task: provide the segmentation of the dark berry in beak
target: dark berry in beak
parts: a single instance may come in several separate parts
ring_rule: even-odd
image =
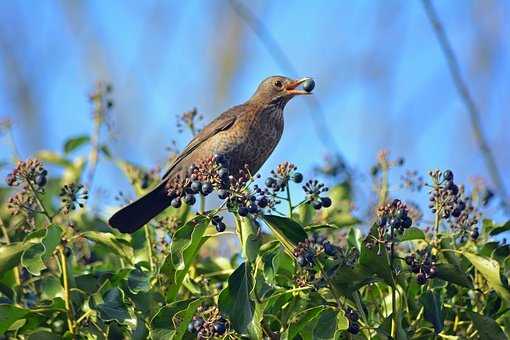
[[[314,89],[315,85],[315,83],[313,79],[310,78],[306,80],[305,81],[303,84],[303,88],[306,92],[310,92]]]

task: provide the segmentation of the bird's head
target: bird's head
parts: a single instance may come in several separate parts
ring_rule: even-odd
[[[307,77],[295,80],[282,76],[272,76],[265,79],[261,82],[253,96],[251,97],[250,101],[255,101],[263,104],[280,103],[286,104],[290,99],[297,95],[310,95],[314,87],[314,83],[313,79]],[[298,89],[301,85],[302,89]]]

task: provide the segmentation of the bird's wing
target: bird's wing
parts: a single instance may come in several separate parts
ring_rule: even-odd
[[[228,129],[232,127],[238,115],[241,110],[242,105],[230,109],[226,111],[219,116],[204,128],[201,132],[197,134],[181,153],[177,157],[171,164],[168,169],[165,173],[162,178],[164,180],[168,177],[175,168],[184,159],[189,155],[199,146],[205,141],[220,132]]]

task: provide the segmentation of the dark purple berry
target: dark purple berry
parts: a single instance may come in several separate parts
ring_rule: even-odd
[[[215,322],[213,326],[215,333],[219,335],[223,335],[224,334],[226,330],[226,326],[224,322],[218,322],[220,321],[216,322]]]
[[[40,187],[44,187],[46,185],[47,181],[47,179],[45,175],[39,174],[41,175],[37,175],[35,179],[35,183]]]
[[[195,193],[199,193],[201,190],[201,186],[202,186],[200,182],[198,181],[193,181],[190,186],[191,190]]]
[[[312,207],[317,210],[321,209],[322,208],[322,204],[320,200],[313,200],[311,203]]]
[[[195,333],[196,331],[194,327],[193,322],[190,322],[188,325],[188,331],[191,333]]]
[[[192,322],[193,326],[196,331],[199,331],[202,326],[204,323],[204,319],[201,317],[194,316]]]
[[[257,203],[260,208],[264,208],[267,207],[268,203],[268,201],[266,197],[261,197],[257,202]]]
[[[297,172],[293,175],[292,180],[296,183],[301,183],[303,180],[303,175],[301,173]]]
[[[452,181],[454,177],[453,174],[454,173],[450,170],[445,170],[443,174],[443,176],[444,180],[448,181]]]
[[[406,229],[411,227],[412,223],[412,219],[410,217],[406,216],[405,216],[402,221],[401,224],[402,222],[402,227]]]
[[[218,215],[214,215],[211,220],[212,224],[215,225],[219,224],[221,221],[222,223],[223,217]]]
[[[309,78],[305,80],[303,84],[303,88],[306,92],[310,92],[314,89],[315,85],[315,83],[313,79],[311,78]]]
[[[311,251],[307,251],[304,255],[305,260],[309,265],[313,265],[313,264],[315,261],[315,254]]]
[[[437,272],[437,270],[435,266],[431,266],[428,271],[428,275],[430,278],[434,278],[436,276]]]
[[[415,262],[415,258],[412,256],[407,256],[405,259],[406,264],[410,266]]]
[[[204,196],[206,196],[212,192],[213,191],[213,187],[211,183],[209,182],[206,182],[202,183],[201,191]]]
[[[177,197],[173,199],[172,198],[171,205],[174,208],[179,208],[181,205],[181,199],[178,197]]]
[[[427,278],[424,273],[418,273],[416,277],[416,280],[419,285],[423,285],[427,282]]]
[[[414,261],[414,263],[410,265],[411,269],[412,272],[415,273],[419,273],[420,271],[420,266],[416,263]]]
[[[244,206],[240,206],[238,210],[239,215],[243,217],[247,216],[249,212],[248,208]]]
[[[334,256],[336,252],[336,251],[335,247],[328,242],[324,242],[323,245],[324,253],[330,256]]]
[[[226,168],[221,168],[218,172],[219,177],[222,179],[227,179],[229,175],[228,169]]]
[[[222,189],[221,188],[218,192],[218,197],[221,199],[226,199],[229,195],[229,194],[228,190]]]
[[[299,255],[296,259],[297,263],[301,266],[305,266],[307,262],[306,261],[304,257],[305,256]]]
[[[194,195],[190,194],[188,194],[186,195],[184,200],[187,205],[191,205],[190,206],[195,204],[196,203],[196,199]]]
[[[254,203],[250,203],[252,204],[249,204],[248,208],[248,212],[252,214],[256,214],[258,211],[258,206]]]
[[[330,198],[328,197],[322,197],[320,198],[322,207],[327,208],[331,206],[332,202]]]
[[[222,232],[226,230],[226,226],[225,223],[221,222],[220,222],[216,225],[216,229],[218,232]]]
[[[358,323],[356,322],[351,322],[349,323],[348,332],[350,332],[352,334],[358,334],[360,330],[360,327]]]
[[[273,188],[275,186],[276,182],[276,180],[272,177],[268,177],[265,182],[265,185],[269,188]]]

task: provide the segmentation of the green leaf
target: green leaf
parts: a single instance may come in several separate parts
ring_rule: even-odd
[[[245,217],[241,217],[241,231],[243,250],[243,255],[248,261],[253,263],[257,257],[261,244],[261,242],[257,235],[258,228],[253,219]]]
[[[505,232],[510,231],[510,221],[507,221],[507,222],[492,229],[489,233],[490,236],[494,236]]]
[[[36,157],[46,163],[49,163],[57,165],[66,168],[66,167],[70,167],[72,166],[72,162],[64,157],[55,152],[44,150],[37,153]]]
[[[315,306],[317,307],[310,308],[305,311],[301,313],[297,313],[291,317],[295,318],[292,319],[290,324],[288,328],[288,339],[293,339],[299,334],[300,334],[303,329],[311,323],[317,322],[317,319],[322,312],[324,311],[325,307],[323,306]]]
[[[425,320],[429,321],[434,325],[435,333],[439,334],[444,327],[444,316],[442,308],[441,298],[439,293],[437,292],[426,291],[420,298],[420,302],[421,302],[424,308],[424,316]]]
[[[463,252],[463,254],[473,265],[482,275],[487,281],[492,288],[505,300],[510,301],[510,293],[509,289],[505,286],[501,280],[499,263],[496,260],[479,256],[472,253],[467,252]]]
[[[90,142],[90,137],[87,135],[82,135],[80,136],[74,137],[67,140],[64,145],[64,151],[66,154],[71,152],[83,145]]]
[[[127,241],[116,237],[111,233],[92,231],[88,231],[83,233],[84,237],[106,247],[116,254],[124,258],[127,262],[131,264],[134,255],[133,250]]]
[[[137,294],[140,292],[145,292],[149,291],[150,287],[150,283],[151,275],[149,271],[143,271],[140,266],[136,266],[136,268],[130,271],[128,277],[128,288],[132,293]]]
[[[206,230],[210,220],[201,215],[197,217],[188,222],[175,232],[171,248],[171,253],[167,258],[163,266],[162,271],[167,273],[173,281],[167,292],[167,301],[174,301],[191,264],[197,256],[199,250],[208,238],[204,236]]]
[[[248,326],[252,320],[254,315],[254,304],[250,297],[250,293],[252,289],[253,279],[250,266],[248,262],[244,262],[232,273],[228,280],[228,286],[220,294],[218,301],[218,305],[221,311],[227,315],[234,329],[243,334],[248,333]]]
[[[46,269],[44,262],[51,256],[61,240],[62,229],[57,225],[54,224],[49,226],[46,230],[42,229],[35,232],[27,238],[26,242],[38,241],[37,235],[41,234],[43,235],[39,243],[34,244],[23,252],[21,259],[22,264],[32,275],[39,276],[42,270]]]
[[[156,340],[164,340],[171,339],[176,332],[176,328],[178,323],[175,317],[177,313],[187,309],[196,299],[188,299],[186,300],[177,301],[168,305],[161,307],[159,310],[151,320],[150,325],[151,323],[150,331],[151,339]]]
[[[274,235],[283,245],[290,253],[298,243],[305,240],[307,236],[306,232],[300,224],[291,219],[274,215],[264,215],[263,218],[266,223],[272,231]]]
[[[420,229],[416,227],[412,227],[407,229],[406,229],[403,234],[398,237],[399,241],[404,242],[402,241],[417,240],[424,240],[425,238],[425,233]]]
[[[119,323],[126,323],[126,320],[130,319],[131,317],[127,307],[124,301],[124,293],[118,288],[112,288],[107,291],[103,299],[103,303],[99,304],[93,308],[98,311],[100,318],[104,321],[115,321]]]
[[[21,257],[23,252],[32,245],[28,243],[11,243],[11,244],[0,247],[0,274],[2,274],[19,264]]]
[[[180,321],[173,339],[182,339],[187,331],[188,324],[191,322],[192,318],[195,313],[197,309],[207,298],[199,298],[189,303],[186,309],[182,311],[176,312],[176,316]]]
[[[478,335],[480,339],[489,340],[504,340],[508,339],[505,334],[501,328],[495,320],[489,317],[485,316],[469,311],[467,312],[479,334]]]
[[[11,305],[0,305],[0,334],[4,334],[14,322],[24,318],[29,312],[29,310],[21,308]]]
[[[321,312],[314,330],[313,334],[313,338],[317,340],[333,339],[335,334],[337,323],[337,314],[333,309],[327,308]]]
[[[436,274],[437,278],[453,283],[469,288],[473,288],[473,284],[470,279],[466,274],[466,273],[460,270],[455,266],[451,264],[447,263],[441,263],[436,266]]]

